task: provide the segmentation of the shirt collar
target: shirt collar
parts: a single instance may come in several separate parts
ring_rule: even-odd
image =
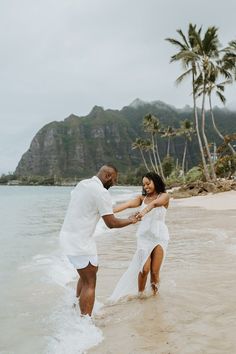
[[[97,176],[93,176],[92,179],[99,183],[102,187],[104,187],[102,182],[101,181]]]

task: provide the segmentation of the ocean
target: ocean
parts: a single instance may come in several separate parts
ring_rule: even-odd
[[[152,354],[162,353],[181,354],[231,354],[236,352],[235,328],[236,318],[235,284],[236,261],[236,229],[235,194],[231,192],[231,208],[225,209],[227,202],[227,194],[223,193],[217,198],[202,197],[200,207],[183,206],[183,201],[171,199],[166,221],[170,234],[170,240],[164,265],[162,270],[160,291],[157,296],[144,299],[135,299],[111,305],[107,301],[120,277],[127,268],[136,248],[136,240],[135,236],[137,225],[133,225],[120,229],[109,230],[102,221],[98,223],[96,232],[99,260],[99,267],[96,292],[96,300],[93,319],[81,318],[78,310],[71,307],[75,299],[76,271],[62,255],[59,246],[59,233],[70,198],[71,187],[0,186],[0,354]],[[141,187],[112,187],[110,190],[114,204],[131,198],[141,192]],[[218,204],[219,210],[203,209],[208,200]],[[133,212],[129,210],[121,213],[120,218]]]
[[[62,255],[59,246],[59,233],[69,201],[72,187],[10,186],[0,186],[0,224],[1,228],[0,241],[0,354],[60,354],[64,353],[69,354],[81,353],[102,340],[103,336],[101,331],[88,319],[81,320],[80,315],[71,307],[74,300],[74,287],[70,286],[76,280],[76,274],[74,269]],[[110,191],[114,203],[130,198],[141,191],[141,187],[112,187]],[[102,220],[97,227],[96,234],[108,234],[113,232],[106,227]],[[96,303],[96,309],[102,304]]]

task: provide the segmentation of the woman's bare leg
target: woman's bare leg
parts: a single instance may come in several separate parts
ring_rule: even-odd
[[[157,245],[153,250],[151,254],[151,278],[150,276],[151,284],[154,295],[156,294],[158,290],[158,286],[160,281],[160,270],[163,259],[164,254],[163,249],[160,245]]]
[[[142,272],[139,272],[138,279],[138,286],[139,292],[143,292],[145,288],[148,274],[150,270],[151,260],[151,259],[149,256],[148,258],[145,264],[144,264]]]

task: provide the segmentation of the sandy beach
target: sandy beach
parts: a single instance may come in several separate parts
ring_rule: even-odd
[[[171,201],[167,216],[167,223],[171,237],[165,262],[161,275],[161,285],[159,294],[142,300],[135,299],[110,306],[106,301],[118,280],[129,264],[136,247],[135,233],[136,225],[119,230],[112,230],[112,235],[99,237],[98,242],[98,249],[100,257],[100,268],[98,273],[97,294],[97,300],[105,304],[94,320],[97,327],[102,330],[104,339],[99,345],[91,349],[86,353],[107,354],[132,354],[137,353],[178,354],[231,354],[236,352],[236,301],[235,297],[236,289],[235,277],[236,271],[236,191]]]

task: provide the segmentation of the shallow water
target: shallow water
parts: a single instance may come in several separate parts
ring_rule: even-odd
[[[167,214],[167,223],[171,237],[166,259],[161,276],[161,286],[159,295],[142,300],[135,299],[111,306],[106,302],[120,276],[128,266],[136,247],[135,231],[136,225],[117,230],[107,230],[102,222],[96,230],[100,264],[97,285],[97,301],[95,309],[95,324],[87,319],[81,320],[78,312],[72,308],[76,275],[74,270],[62,256],[59,249],[58,236],[69,200],[71,187],[26,187],[0,186],[0,282],[1,286],[0,299],[0,354],[76,354],[83,353],[96,344],[89,352],[99,354],[127,353],[216,354],[230,354],[236,352],[235,332],[236,328],[236,286],[235,282],[236,266],[236,219],[235,210],[223,211],[208,211],[198,208],[179,207],[178,201],[172,201]],[[110,189],[114,201],[126,200],[140,191],[138,187],[118,187]]]
[[[71,309],[74,298],[74,288],[70,285],[76,275],[74,270],[62,256],[59,247],[58,237],[60,228],[62,224],[72,188],[68,187],[42,187],[0,186],[0,223],[1,227],[0,238],[0,349],[0,354],[63,353],[72,354],[81,352],[102,340],[102,332],[88,321],[81,322],[79,315]],[[110,190],[114,201],[128,198],[141,188],[114,187]],[[103,223],[98,224],[97,233],[106,232]]]

